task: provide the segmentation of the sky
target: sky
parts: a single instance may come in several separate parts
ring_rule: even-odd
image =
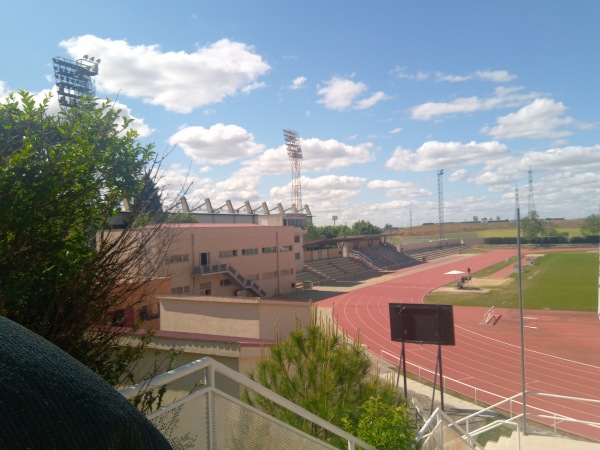
[[[0,98],[22,89],[42,97],[56,90],[51,58],[58,56],[76,60],[86,55],[101,59],[95,80],[97,97],[116,101],[123,114],[131,118],[143,144],[152,143],[163,158],[162,188],[171,193],[186,185],[188,203],[195,209],[208,197],[215,208],[230,200],[236,210],[247,201],[260,213],[262,201],[274,209],[279,202],[288,210],[292,201],[292,170],[282,130],[293,129],[301,138],[302,160],[300,178],[302,202],[310,207],[315,225],[348,224],[364,219],[378,226],[406,227],[423,223],[459,222],[485,218],[515,219],[517,203],[523,216],[534,206],[540,217],[582,218],[598,212],[600,205],[600,27],[600,4],[597,0],[409,1],[306,0],[301,2],[266,0],[77,2],[62,0],[7,0],[1,5],[4,18],[0,33]]]

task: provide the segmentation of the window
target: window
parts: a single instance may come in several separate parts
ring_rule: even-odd
[[[294,241],[295,243],[299,243],[300,241],[300,237],[301,236],[298,235],[294,236]]]
[[[160,317],[160,311],[159,304],[155,304],[142,306],[139,314],[142,321],[150,320],[155,319]]]
[[[170,264],[175,263],[188,262],[189,260],[189,255],[187,254],[173,254],[175,255],[170,255],[165,258],[165,261],[164,259],[165,264]]]
[[[290,245],[286,246],[281,246],[280,248],[280,252],[288,252],[292,251],[292,246]]]
[[[306,222],[307,222],[306,218],[284,218],[283,221],[283,225],[286,226],[291,226],[299,228],[305,228],[306,226]]]
[[[263,247],[262,249],[262,253],[264,254],[269,253],[276,253],[277,250],[276,247]]]
[[[301,253],[295,253],[295,260],[299,260],[297,261],[301,260]]]
[[[294,269],[293,268],[291,269],[284,269],[280,271],[280,275],[283,276],[292,275],[294,273]]]
[[[237,256],[237,250],[222,250],[224,251],[220,251],[219,256],[222,258],[230,257],[234,257]]]
[[[188,285],[189,286],[176,287],[171,289],[171,293],[176,294],[189,294],[190,290],[190,286]]]
[[[268,272],[263,274],[263,278],[264,280],[271,279],[277,277],[277,271],[273,272]]]
[[[221,280],[220,281],[220,286],[223,287],[232,285],[232,281],[229,279],[223,279]]]
[[[258,248],[252,248],[248,249],[242,249],[242,254],[243,256],[250,255],[257,255],[258,253]]]

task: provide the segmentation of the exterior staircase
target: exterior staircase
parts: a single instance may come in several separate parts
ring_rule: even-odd
[[[203,265],[194,267],[192,274],[194,276],[199,276],[216,274],[221,273],[227,273],[243,287],[249,290],[259,297],[264,298],[267,294],[255,281],[247,279],[234,269],[230,264],[224,263],[219,264]]]

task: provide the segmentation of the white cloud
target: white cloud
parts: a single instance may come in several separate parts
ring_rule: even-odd
[[[256,155],[264,150],[264,146],[255,143],[253,135],[237,125],[225,125],[220,123],[214,125],[207,129],[201,126],[189,126],[181,129],[169,138],[169,145],[180,145],[187,156],[191,157],[196,162],[202,164],[212,164],[221,165],[228,164],[234,161]]]
[[[396,128],[395,128],[389,131],[390,134],[398,134],[398,133],[402,132],[402,128],[398,127]]]
[[[560,192],[562,188],[556,186],[550,177],[563,176],[562,174],[569,174],[568,179],[573,181],[573,186],[577,185],[576,181],[582,173],[600,173],[600,144],[591,147],[575,146],[549,149],[544,151],[529,151],[517,157],[507,155],[501,158],[491,159],[485,164],[480,172],[469,178],[468,182],[478,185],[484,185],[489,187],[491,191],[514,190],[515,184],[527,179],[528,169],[532,168],[536,178],[534,182],[537,186],[536,191],[540,190],[539,186],[546,185],[553,191]],[[546,184],[539,178],[540,174],[548,180]],[[579,199],[576,203],[582,203]]]
[[[401,147],[396,148],[391,158],[387,160],[385,166],[391,169],[401,171],[415,171],[419,172],[437,170],[444,168],[460,167],[466,165],[472,165],[484,163],[493,158],[497,158],[503,155],[508,154],[509,150],[505,145],[496,141],[482,142],[479,143],[474,141],[465,144],[458,142],[450,142],[429,141],[421,145],[415,153]]]
[[[352,198],[359,194],[360,190],[366,179],[361,177],[328,175],[313,178],[302,176],[300,180],[302,187],[302,195],[303,203],[308,205],[316,211],[327,210],[335,206],[342,207]],[[277,197],[284,201],[288,201],[291,190],[291,182],[284,186],[271,188],[270,193],[271,197]]]
[[[417,120],[430,120],[439,116],[453,115],[461,113],[466,113],[518,106],[522,105],[540,95],[536,93],[519,93],[523,88],[515,87],[508,88],[502,87],[497,87],[493,96],[486,98],[482,98],[475,96],[455,99],[450,102],[429,102],[416,106],[411,109],[411,118]]]
[[[300,76],[292,80],[290,87],[291,90],[297,90],[303,88],[307,79],[307,78],[303,76]]]
[[[8,94],[10,92],[7,85],[4,81],[0,80],[0,99],[4,99]]]
[[[422,81],[428,79],[430,75],[426,72],[422,71],[412,74],[407,73],[405,67],[396,67],[392,72],[400,79],[405,79],[418,81]]]
[[[483,80],[487,80],[500,83],[511,81],[517,78],[517,76],[509,73],[509,72],[501,70],[499,71],[475,71],[475,77]]]
[[[367,85],[361,82],[355,82],[349,79],[345,79],[334,77],[327,81],[323,87],[319,87],[317,93],[322,97],[317,103],[323,104],[326,108],[339,111],[349,109],[366,109],[373,106],[388,97],[383,92],[379,91],[367,98],[359,99],[360,96],[365,93],[368,89]]]
[[[301,140],[301,145],[303,156],[302,170],[321,172],[357,164],[368,163],[375,159],[371,143],[363,143],[351,146],[332,139],[324,141],[314,138]],[[285,173],[289,173],[290,169],[286,147],[283,145],[276,148],[266,150],[254,159],[242,162],[245,170],[252,172],[271,175]]]
[[[368,89],[364,83],[357,83],[351,80],[337,78],[335,77],[326,82],[325,86],[318,89],[318,95],[324,97],[317,103],[324,104],[327,109],[342,110],[349,108],[357,97]]]
[[[60,43],[73,58],[77,59],[86,54],[100,58],[99,75],[95,78],[98,90],[111,94],[121,93],[132,98],[141,98],[147,103],[164,106],[167,110],[182,113],[189,113],[195,109],[209,104],[221,102],[226,97],[264,86],[256,79],[268,72],[270,67],[252,47],[245,44],[223,39],[189,53],[184,51],[174,52],[163,52],[158,45],[130,45],[127,41],[121,40],[101,39],[90,34],[69,39]]]
[[[490,81],[498,83],[502,83],[511,81],[517,78],[517,77],[504,70],[499,70],[495,71],[476,71],[467,75],[450,75],[439,72],[436,73],[436,81],[461,82],[477,79],[485,81]]]
[[[134,130],[138,133],[140,137],[147,137],[153,133],[154,129],[150,128],[144,121],[145,120],[134,116],[130,108],[126,105],[120,102],[115,102],[114,106],[116,109],[120,109],[121,111],[120,115],[125,118],[133,120],[129,125],[129,128]]]
[[[458,169],[449,175],[448,179],[451,183],[452,182],[460,181],[466,178],[467,174],[467,170],[465,169]]]
[[[404,182],[397,180],[374,180],[367,183],[367,188],[375,190],[386,190],[386,197],[393,198],[401,198],[403,199],[428,197],[432,195],[431,191],[419,187],[413,183],[409,182]]]
[[[380,101],[388,98],[383,91],[378,91],[371,96],[365,99],[360,100],[355,104],[354,108],[360,110],[367,109],[376,104]]]
[[[569,130],[559,129],[561,127],[574,124],[575,120],[570,117],[564,116],[566,109],[562,103],[549,99],[542,98],[534,100],[533,102],[516,112],[497,119],[497,126],[492,128],[488,127],[484,127],[481,131],[497,139],[504,139],[527,138],[533,139],[550,138],[559,138],[573,134]]]

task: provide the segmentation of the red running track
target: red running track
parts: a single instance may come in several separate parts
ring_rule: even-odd
[[[537,321],[526,321],[525,325],[537,325],[537,329],[524,327],[526,390],[600,401],[600,322],[596,313],[526,310],[523,315],[536,317]],[[520,316],[518,310],[494,309],[499,319],[495,325],[480,325],[485,308],[454,306],[454,313],[456,345],[442,347],[443,373],[446,380],[446,387],[489,404],[522,392],[520,333]],[[451,257],[416,268],[399,270],[391,279],[318,302],[318,306],[332,307],[334,316],[344,331],[352,337],[360,331],[362,341],[373,353],[396,365],[400,352],[400,343],[391,341],[389,323],[389,303],[421,303],[428,292],[452,281],[445,273],[454,269],[465,271],[469,266],[473,273],[517,254],[516,250],[496,250],[485,254]],[[537,408],[584,421],[600,422],[600,403],[595,403],[527,395],[528,413],[540,413]],[[407,370],[417,373],[416,365],[434,373],[438,346],[432,345],[406,344]],[[557,427],[600,442],[600,428],[569,422],[560,422]],[[521,413],[521,405],[513,404],[511,411]],[[432,381],[434,377],[421,371],[421,375]]]

